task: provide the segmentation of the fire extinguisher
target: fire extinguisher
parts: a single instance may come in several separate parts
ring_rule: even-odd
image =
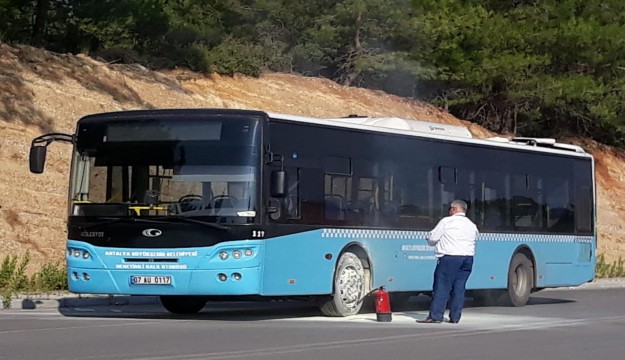
[[[381,286],[373,293],[375,301],[376,320],[379,322],[392,322],[392,316],[390,304],[390,299],[388,291],[386,290],[384,286]]]

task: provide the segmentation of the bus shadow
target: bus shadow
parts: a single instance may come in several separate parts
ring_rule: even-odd
[[[209,302],[199,313],[186,315],[182,314],[173,314],[166,311],[159,303],[139,305],[84,306],[62,307],[58,309],[60,314],[67,317],[106,318],[132,319],[193,320],[243,321],[274,320],[321,316],[320,310],[315,303],[304,301],[239,302],[233,301],[231,302]]]
[[[540,305],[562,304],[568,303],[572,303],[576,302],[576,301],[568,299],[554,298],[543,297],[531,296],[527,305],[527,306]]]
[[[428,311],[430,306],[431,299],[428,295],[411,296],[408,300],[398,303],[391,303],[392,311],[397,312]],[[558,304],[574,303],[574,300],[559,298],[555,298],[539,296],[531,296],[526,306],[527,307]],[[467,297],[464,304],[464,308],[483,308],[502,309],[511,308],[511,306],[497,305],[489,305],[480,303],[476,301],[471,297]]]
[[[197,314],[182,315],[169,313],[162,307],[158,301],[140,304],[100,305],[94,305],[87,303],[74,302],[71,306],[57,308],[59,313],[67,317],[103,318],[161,320],[201,320],[224,321],[248,321],[279,320],[299,318],[311,318],[323,316],[320,311],[317,303],[313,301],[283,300],[284,301],[228,301],[210,302]],[[400,303],[391,303],[392,312],[428,312],[430,304],[430,296],[420,295],[411,297]],[[576,301],[561,298],[538,296],[531,296],[527,307],[572,303]],[[495,312],[509,311],[510,307],[500,306],[484,305],[474,302],[472,298],[466,298],[464,307],[468,309],[472,308],[491,309]],[[371,301],[360,313],[376,313]]]

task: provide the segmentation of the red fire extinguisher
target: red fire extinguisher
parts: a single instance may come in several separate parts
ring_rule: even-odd
[[[374,292],[376,319],[379,322],[392,322],[392,316],[390,304],[390,299],[389,294],[383,285],[379,289]]]

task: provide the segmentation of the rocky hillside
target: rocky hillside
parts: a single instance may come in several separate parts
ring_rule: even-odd
[[[35,264],[62,259],[64,255],[67,177],[69,168],[70,148],[61,142],[49,146],[46,171],[43,175],[31,175],[28,170],[28,150],[33,137],[49,131],[73,132],[77,118],[90,113],[131,109],[209,107],[257,109],[274,112],[321,117],[335,117],[353,114],[376,116],[392,116],[466,125],[478,138],[494,135],[480,127],[460,120],[430,105],[414,100],[404,99],[381,92],[340,86],[328,80],[284,74],[266,74],[262,78],[206,76],[179,70],[164,73],[150,71],[140,66],[106,64],[88,57],[52,53],[29,47],[12,47],[0,43],[0,223],[0,257],[10,254],[21,254],[30,249],[32,260]],[[609,262],[625,256],[625,226],[619,215],[624,212],[625,184],[625,153],[585,140],[565,139],[583,146],[597,157],[598,194],[599,250]]]

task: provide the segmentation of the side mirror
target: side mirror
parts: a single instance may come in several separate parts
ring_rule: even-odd
[[[270,189],[270,193],[271,197],[280,198],[286,196],[286,172],[283,170],[275,170],[271,172]]]
[[[31,146],[30,150],[29,159],[29,163],[31,173],[39,174],[43,173],[45,162],[47,150],[47,146]]]

